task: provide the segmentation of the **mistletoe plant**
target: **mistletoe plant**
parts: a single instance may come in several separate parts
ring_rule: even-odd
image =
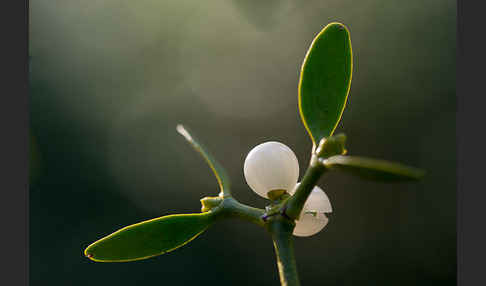
[[[220,195],[201,199],[202,208],[201,213],[169,215],[145,221],[125,227],[89,245],[84,252],[87,257],[96,262],[125,262],[150,258],[176,249],[188,243],[218,221],[231,218],[243,219],[266,229],[273,239],[281,285],[300,285],[293,249],[293,236],[309,236],[317,233],[324,228],[328,220],[325,214],[333,211],[327,195],[315,184],[324,173],[336,171],[348,172],[368,179],[395,182],[420,179],[424,174],[422,170],[387,161],[346,155],[345,134],[332,135],[342,115],[350,88],[352,73],[352,48],[348,29],[341,23],[329,23],[313,40],[302,65],[298,88],[298,103],[301,119],[313,143],[310,162],[300,183],[298,183],[299,167],[296,156],[290,148],[279,142],[267,142],[257,146],[248,153],[244,165],[244,175],[249,187],[259,195],[269,200],[268,206],[264,209],[255,208],[241,203],[234,198],[231,189],[230,181],[224,169],[186,127],[178,124],[177,131],[203,156],[217,179],[220,189]]]

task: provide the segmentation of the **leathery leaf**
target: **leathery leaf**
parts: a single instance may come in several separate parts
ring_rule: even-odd
[[[307,53],[302,65],[301,70],[298,90],[299,98],[299,111],[304,125],[310,136],[314,146],[323,138],[331,136],[339,122],[346,104],[351,82],[353,65],[351,44],[349,31],[342,23],[330,23],[315,37]]]
[[[176,249],[190,242],[208,228],[213,223],[214,218],[210,212],[198,214],[178,214],[165,216],[145,221],[125,227],[93,243],[86,248],[84,253],[89,259],[99,262],[124,262],[144,259],[163,254]]]
[[[377,159],[362,157],[337,155],[326,159],[321,159],[321,163],[330,170],[334,170],[347,172],[365,179],[389,182],[412,181],[421,179],[425,175],[425,171],[420,169],[393,162]]]

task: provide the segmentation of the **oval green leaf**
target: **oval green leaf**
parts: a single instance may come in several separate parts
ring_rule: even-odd
[[[188,128],[180,124],[175,128],[191,145],[205,160],[213,172],[217,180],[221,193],[225,196],[230,196],[230,180],[225,169],[221,165],[200,142]]]
[[[94,261],[101,262],[125,262],[145,259],[166,253],[176,249],[188,243],[202,233],[212,224],[213,220],[212,213],[203,213],[201,214],[186,214],[170,215],[145,221],[132,225],[123,228],[95,242],[87,247],[84,252],[87,257]]]
[[[418,180],[425,175],[425,171],[417,168],[407,166],[397,163],[381,160],[361,157],[337,155],[329,158],[320,160],[321,162],[327,169],[348,172],[366,179],[389,182],[394,182]]]
[[[349,31],[342,23],[330,23],[315,37],[302,64],[298,89],[299,105],[299,112],[304,125],[310,136],[314,146],[323,138],[326,138],[332,135],[340,120],[346,104],[351,82],[353,65],[352,56],[352,50]]]

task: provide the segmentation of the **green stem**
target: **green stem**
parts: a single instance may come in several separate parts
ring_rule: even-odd
[[[241,203],[231,197],[228,197],[224,199],[222,204],[218,207],[221,214],[231,217],[238,217],[263,227],[265,224],[261,217],[264,215],[265,211],[262,209],[255,208]]]
[[[313,155],[311,159],[310,165],[305,174],[294,195],[289,198],[286,204],[285,213],[290,219],[297,219],[301,212],[306,201],[312,190],[321,176],[326,170],[324,166],[320,164],[316,155]]]
[[[300,286],[300,282],[298,276],[297,267],[294,254],[292,233],[294,226],[289,220],[283,219],[279,215],[280,219],[274,219],[268,223],[268,229],[271,234],[276,255],[280,281],[282,286]]]

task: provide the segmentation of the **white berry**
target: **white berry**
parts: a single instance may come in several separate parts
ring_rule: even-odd
[[[245,160],[244,167],[244,175],[247,182],[251,189],[259,195],[268,199],[267,192],[274,190],[284,190],[291,192],[294,188],[297,182],[299,174],[299,167],[297,158],[292,150],[284,144],[274,141],[270,141],[259,145],[253,148],[248,154]]]
[[[303,209],[298,220],[295,221],[296,225],[293,232],[294,235],[303,237],[307,236],[311,236],[319,232],[328,224],[328,219],[324,213],[332,213],[332,208],[329,199],[323,190],[317,186],[315,186],[304,205]],[[295,193],[295,189],[291,192],[291,193]],[[297,187],[300,183],[295,186]]]

